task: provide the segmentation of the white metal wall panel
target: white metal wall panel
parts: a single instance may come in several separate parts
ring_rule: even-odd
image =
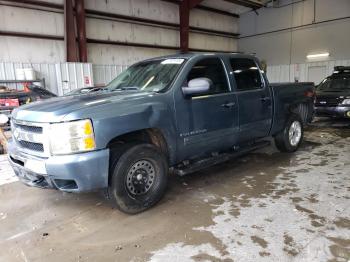
[[[92,67],[93,71],[94,81],[95,85],[105,85],[109,83],[112,80],[119,74],[128,67],[125,65],[93,65]]]
[[[36,79],[45,79],[46,88],[56,94],[62,95],[74,89],[94,85],[94,82],[92,68],[92,64],[86,63],[59,63],[55,64],[37,63],[22,63],[4,62],[0,62],[0,80],[16,80],[16,68],[33,68],[36,72]],[[15,88],[19,89],[23,88],[23,84],[3,84],[11,88]]]
[[[21,8],[17,7],[13,7],[2,5],[0,9],[0,30],[6,31],[35,33],[38,34],[46,34],[58,36],[64,36],[64,19],[63,15],[59,13],[37,10]]]
[[[308,63],[303,64],[281,65],[273,65],[267,67],[267,74],[268,78],[271,83],[278,82],[294,82],[296,79],[300,82],[308,81],[309,77],[309,68],[314,67],[326,67],[326,69],[322,78],[324,78],[332,74],[335,66],[350,66],[350,60],[340,60],[336,61],[328,61]]]
[[[293,2],[290,0],[282,2],[283,8],[260,8],[258,16],[253,12],[241,13],[239,20],[239,30],[241,34],[239,41],[239,51],[248,53],[255,52],[258,57],[262,58],[270,64],[278,65],[287,64],[306,63],[306,56],[311,53],[316,53],[329,52],[332,60],[339,60],[350,59],[349,47],[350,39],[349,29],[350,27],[350,19],[341,19],[348,17],[350,13],[350,0],[309,0],[301,1],[293,0],[294,4],[284,5]],[[302,26],[292,30],[281,30],[296,26]],[[335,19],[333,21],[323,22],[324,21]],[[312,23],[314,18],[316,23]],[[313,8],[316,7],[315,13]]]

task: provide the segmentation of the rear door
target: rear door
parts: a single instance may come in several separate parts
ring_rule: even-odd
[[[179,89],[175,100],[176,106],[176,115],[179,134],[178,143],[178,147],[181,152],[182,157],[185,158],[230,147],[236,144],[236,140],[238,136],[238,107],[236,95],[231,90],[227,72],[223,62],[219,57],[208,57],[202,58],[193,65],[187,73],[183,86],[186,86],[189,80],[204,77],[209,78],[212,82],[210,89],[207,93],[190,97],[185,97]]]
[[[270,89],[267,84],[261,72],[259,65],[253,59],[245,58],[230,58],[231,71],[229,75],[233,76],[233,83],[234,81],[239,107],[239,142],[243,143],[247,141],[267,136],[271,127],[272,119],[272,105]]]

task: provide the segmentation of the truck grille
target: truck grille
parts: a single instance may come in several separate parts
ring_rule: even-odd
[[[47,143],[48,143],[45,134],[44,129],[47,124],[29,122],[25,122],[12,119],[12,135],[13,139],[21,151],[34,155],[43,156],[48,156]]]
[[[18,141],[18,142],[22,147],[27,149],[30,150],[40,152],[44,152],[44,148],[43,144],[31,142],[25,141]]]
[[[337,106],[342,103],[343,99],[339,98],[322,97],[317,97],[315,105],[319,107],[322,106],[326,107],[330,107]]]
[[[39,126],[35,126],[23,125],[14,123],[15,127],[19,128],[25,131],[35,133],[39,133],[41,134],[43,130],[43,128]]]

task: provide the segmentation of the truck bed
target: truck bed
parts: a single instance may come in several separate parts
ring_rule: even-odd
[[[273,120],[271,131],[271,135],[275,135],[283,129],[286,120],[291,110],[295,110],[295,112],[301,114],[304,124],[311,122],[313,117],[314,111],[313,103],[314,103],[315,88],[314,83],[310,82],[299,82],[297,83],[274,83],[270,85],[272,91],[273,101],[273,116],[274,122]]]

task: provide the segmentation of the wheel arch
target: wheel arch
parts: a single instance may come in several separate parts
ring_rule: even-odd
[[[146,129],[137,130],[126,133],[115,137],[110,140],[107,144],[107,148],[111,149],[115,149],[124,144],[131,143],[149,143],[157,147],[166,157],[169,162],[172,156],[171,151],[169,148],[168,143],[164,134],[161,129],[155,128],[144,128]]]
[[[304,125],[311,122],[312,120],[313,113],[309,103],[304,102],[300,102],[300,103],[293,104],[290,108],[289,113],[292,114],[296,114],[300,116]],[[291,115],[287,116],[290,117],[290,116]]]

